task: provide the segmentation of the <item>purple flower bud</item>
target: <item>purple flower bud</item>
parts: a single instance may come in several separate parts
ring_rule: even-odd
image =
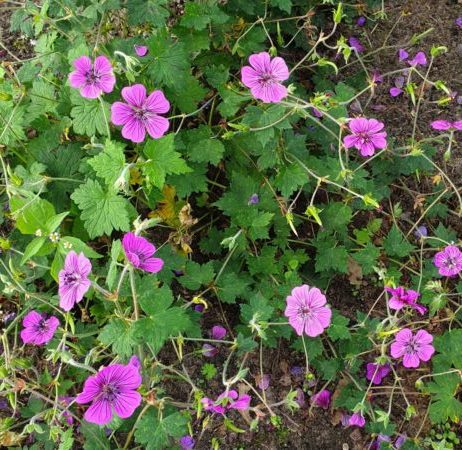
[[[255,193],[250,196],[248,201],[248,205],[252,205],[260,203],[259,202],[259,196]]]
[[[138,55],[136,56],[142,57],[146,56],[148,52],[148,47],[146,46],[140,45],[136,45],[135,43],[134,47],[135,53]]]
[[[323,117],[323,113],[316,108],[312,107],[314,108],[311,108],[311,111],[314,116],[318,118],[319,118]]]
[[[403,94],[404,91],[402,89],[395,87],[391,87],[393,88],[390,88],[389,92],[392,97],[396,97],[402,94]]]
[[[422,226],[417,227],[417,228],[414,232],[414,236],[415,234],[416,238],[420,239],[424,237],[427,237],[428,233],[428,231],[426,227],[422,225]]]
[[[329,390],[325,389],[312,396],[311,399],[312,403],[324,409],[328,409],[331,399],[331,393]]]
[[[219,340],[223,339],[227,334],[227,332],[225,328],[221,326],[217,325],[212,327],[211,332],[210,334],[212,339]]]
[[[397,88],[403,88],[405,82],[405,78],[403,76],[399,76],[394,79],[394,83]]]
[[[302,408],[306,406],[305,395],[302,389],[301,388],[297,388],[296,391],[297,394],[296,395],[295,400],[298,405]]]
[[[366,17],[362,16],[361,16],[357,19],[356,24],[361,27],[365,25],[367,20]]]
[[[358,38],[354,37],[350,37],[348,41],[350,47],[352,47],[357,53],[361,53],[365,50]]]
[[[425,53],[421,51],[416,54],[412,60],[408,61],[408,64],[412,66],[416,66],[421,65],[425,66],[427,65],[427,61]]]
[[[382,75],[378,70],[374,70],[372,73],[371,80],[372,82],[377,84],[378,83],[382,83],[384,80]]]
[[[358,413],[355,413],[350,417],[348,422],[349,426],[357,426],[363,428],[366,422],[362,414]]]
[[[401,448],[402,446],[407,440],[408,439],[406,433],[399,435],[394,444],[397,449]]]
[[[407,51],[403,49],[399,49],[398,53],[399,61],[406,61],[409,56],[408,52]]]
[[[204,310],[204,305],[200,304],[196,304],[198,305],[194,305],[194,310],[197,312],[202,313]]]
[[[191,436],[187,435],[186,435],[182,437],[179,442],[181,449],[182,450],[191,450],[193,449],[195,445],[195,441]]]
[[[341,418],[341,422],[342,426],[347,427],[349,426],[349,422],[351,417],[351,415],[346,414],[342,414]]]
[[[295,366],[291,367],[290,371],[292,375],[292,376],[297,377],[303,377],[305,371],[303,367],[299,366]]]
[[[258,387],[262,390],[267,390],[270,384],[270,376],[267,374],[263,374],[260,378],[260,376],[258,377],[259,381],[258,382]]]
[[[456,25],[460,28],[462,28],[462,17],[458,17],[455,21]]]
[[[204,356],[209,357],[213,357],[217,355],[218,351],[218,349],[213,346],[209,344],[204,344],[202,348],[202,352]]]
[[[134,355],[130,358],[129,363],[129,364],[135,367],[139,370],[141,369],[141,363],[139,359],[136,355]]]

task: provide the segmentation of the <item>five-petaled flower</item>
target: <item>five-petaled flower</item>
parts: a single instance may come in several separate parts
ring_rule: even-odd
[[[421,361],[428,362],[435,351],[433,345],[431,345],[433,341],[433,336],[424,330],[420,330],[414,335],[410,329],[404,328],[397,333],[394,341],[391,345],[391,356],[395,358],[403,357],[403,365],[407,368],[415,368],[419,367]]]
[[[168,119],[160,115],[168,112],[170,108],[170,103],[165,97],[162,91],[156,90],[147,96],[146,88],[140,84],[122,88],[121,94],[126,103],[120,102],[113,103],[111,107],[111,120],[114,125],[123,125],[122,134],[124,138],[136,143],[144,142],[146,135],[146,131],[154,140],[162,137],[167,131],[169,127],[169,123]]]
[[[387,364],[367,363],[366,368],[366,379],[377,385],[381,384],[383,378],[385,378],[391,371],[390,364],[386,363]]]
[[[80,302],[85,294],[91,286],[91,282],[88,278],[92,268],[90,260],[82,253],[78,254],[74,251],[70,251],[67,255],[65,260],[64,267],[59,273],[59,287],[60,307],[66,311],[70,311],[76,303]]]
[[[136,268],[152,273],[158,273],[162,268],[164,263],[163,259],[151,257],[156,251],[156,247],[143,237],[138,236],[131,232],[124,234],[122,242],[124,252],[129,262]]]
[[[244,66],[241,70],[241,76],[242,82],[246,87],[250,88],[252,96],[257,99],[261,100],[265,103],[277,103],[287,96],[287,88],[280,83],[289,78],[289,71],[284,59],[275,56],[272,60],[267,52],[260,53],[251,55],[249,59],[250,66]]]
[[[323,333],[324,329],[330,325],[332,312],[330,308],[326,306],[326,298],[318,288],[306,285],[302,285],[294,288],[286,300],[287,304],[284,315],[289,318],[289,323],[300,337],[304,333],[311,337],[315,337]]]
[[[78,404],[92,403],[85,413],[84,418],[89,422],[95,423],[99,425],[104,425],[110,422],[114,412],[121,418],[126,418],[130,417],[141,402],[141,395],[136,391],[142,381],[138,368],[134,365],[130,363],[126,365],[120,364],[113,364],[102,369],[96,374],[91,376],[85,381],[82,393],[77,396],[76,401]]]
[[[250,405],[251,398],[248,394],[243,394],[239,395],[236,390],[231,390],[227,392],[224,392],[218,396],[215,402],[210,399],[206,397],[202,398],[201,402],[204,406],[204,410],[224,415],[227,411],[231,409],[242,410],[247,410]]]
[[[365,157],[374,155],[376,149],[384,149],[387,145],[386,137],[387,133],[381,130],[385,127],[383,123],[375,119],[359,118],[354,118],[349,123],[349,128],[352,134],[348,135],[343,138],[343,143],[346,149],[347,148],[355,147],[359,151],[361,155]]]
[[[423,314],[427,311],[427,308],[417,303],[417,299],[421,296],[418,292],[410,289],[406,289],[402,286],[395,288],[385,287],[385,291],[391,294],[391,298],[390,298],[388,303],[390,308],[394,310],[400,310],[406,306],[416,310],[418,313]]]
[[[453,245],[449,245],[439,252],[435,254],[433,262],[438,269],[440,275],[444,276],[451,277],[458,275],[462,270],[462,253],[459,248]]]
[[[49,342],[53,338],[54,334],[60,323],[57,317],[51,316],[47,317],[46,315],[33,310],[24,317],[22,324],[24,328],[22,330],[20,334],[24,343],[28,344],[43,345]]]
[[[93,99],[98,97],[103,93],[109,93],[113,90],[116,80],[114,75],[112,66],[108,58],[101,56],[96,57],[93,64],[89,56],[82,56],[73,61],[73,63],[75,70],[69,74],[69,80],[71,87],[79,89],[80,93],[83,97]]]

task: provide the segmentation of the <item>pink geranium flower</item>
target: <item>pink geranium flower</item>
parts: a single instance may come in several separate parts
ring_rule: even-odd
[[[275,57],[271,60],[270,56],[266,51],[261,53],[250,55],[249,60],[250,66],[244,66],[241,70],[241,76],[242,82],[246,87],[250,88],[252,96],[257,99],[261,100],[265,103],[277,103],[287,96],[287,88],[280,83],[289,78],[289,70],[284,60],[280,57]]]
[[[80,94],[86,98],[96,98],[103,93],[108,93],[112,92],[116,80],[114,75],[112,66],[108,58],[101,56],[96,57],[94,64],[88,56],[82,56],[74,60],[73,64],[76,70],[69,74],[69,80],[71,87],[80,89]]]
[[[148,272],[155,273],[159,272],[162,268],[164,263],[162,259],[158,258],[153,258],[152,256],[156,251],[156,247],[143,237],[137,236],[133,233],[129,232],[124,235],[122,242],[123,249],[128,260],[134,267]]]
[[[406,61],[409,56],[408,52],[404,49],[399,49],[398,53],[399,61]]]
[[[352,134],[348,135],[343,138],[343,143],[346,148],[354,147],[359,150],[361,155],[365,157],[374,155],[376,149],[384,149],[387,145],[386,137],[387,133],[384,131],[380,131],[384,128],[384,124],[375,119],[355,118],[349,122],[349,128]]]
[[[406,306],[408,306],[415,310],[421,314],[424,314],[427,310],[427,308],[417,303],[417,299],[421,296],[418,292],[413,290],[407,290],[402,287],[393,288],[389,287],[385,287],[385,291],[391,294],[391,297],[388,303],[390,308],[394,310],[400,310]]]
[[[147,97],[146,88],[140,84],[135,85],[123,88],[121,94],[126,103],[120,102],[115,102],[111,108],[111,121],[116,125],[123,125],[122,132],[123,137],[137,143],[143,142],[146,136],[146,131],[152,138],[157,139],[163,136],[167,131],[169,127],[169,123],[168,119],[160,115],[168,112],[170,108],[170,103],[165,97],[162,91],[158,90],[154,91]]]
[[[218,396],[215,402],[210,399],[206,397],[201,399],[201,403],[203,404],[206,411],[211,411],[223,415],[230,409],[243,410],[247,410],[250,405],[251,397],[246,394],[239,395],[235,390],[230,390],[228,393],[224,392]]]
[[[454,130],[462,131],[462,120],[451,122],[447,120],[438,120],[431,122],[430,126],[435,130],[441,131]]]
[[[420,330],[414,335],[410,329],[406,328],[399,331],[396,335],[395,341],[391,345],[391,355],[395,358],[403,357],[403,365],[407,368],[415,368],[419,367],[421,361],[429,361],[435,351],[433,346],[431,344],[433,341],[433,336],[424,330]]]
[[[295,329],[296,333],[300,336],[304,333],[310,337],[314,337],[319,335],[330,325],[332,312],[330,308],[326,307],[326,298],[318,288],[303,285],[294,288],[286,300],[287,306],[284,314],[289,320],[290,325]]]
[[[83,253],[78,254],[74,251],[70,251],[66,257],[63,270],[60,271],[58,275],[59,279],[59,288],[60,306],[63,310],[68,311],[72,309],[76,303],[80,302],[85,294],[91,286],[91,281],[87,278],[91,271],[92,267],[90,260],[85,257]]]
[[[331,401],[331,393],[328,389],[323,389],[318,393],[312,396],[311,398],[311,402],[320,407],[324,409],[328,409],[329,406]]]
[[[23,342],[27,344],[42,345],[46,344],[53,338],[54,334],[60,323],[56,317],[52,316],[49,317],[34,310],[28,313],[24,318],[22,322],[23,328],[20,335]]]
[[[136,390],[141,384],[142,380],[138,368],[134,365],[129,363],[128,365],[116,364],[111,365],[102,369],[96,374],[87,378],[84,384],[83,391],[76,398],[76,403],[83,404],[93,402],[83,417],[88,421],[100,425],[105,425],[111,421],[114,412],[121,418],[126,418],[130,417],[141,402],[141,396]]]
[[[389,364],[385,364],[367,363],[366,368],[366,379],[377,385],[381,384],[383,378],[384,378],[391,372],[391,368]]]
[[[453,245],[449,245],[439,252],[435,254],[433,262],[438,269],[440,275],[446,276],[450,277],[455,276],[462,271],[462,253],[459,248]]]

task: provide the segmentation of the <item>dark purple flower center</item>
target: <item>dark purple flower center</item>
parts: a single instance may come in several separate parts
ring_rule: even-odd
[[[64,283],[68,285],[72,285],[77,283],[81,280],[81,276],[78,274],[74,272],[66,272],[66,274],[64,276]]]
[[[120,392],[120,388],[112,383],[108,383],[103,385],[101,392],[101,397],[102,399],[107,401],[112,402],[116,399]]]
[[[145,108],[143,106],[142,108],[132,107],[133,113],[135,118],[138,120],[143,122],[148,121],[151,116],[151,112]]]
[[[310,308],[306,306],[301,306],[298,311],[298,316],[303,319],[305,319],[309,317],[311,317],[312,312]]]
[[[260,82],[265,85],[274,83],[275,81],[275,80],[274,76],[270,73],[265,73],[260,75]]]
[[[449,269],[453,269],[457,267],[457,258],[449,256],[447,256],[446,259],[445,264]]]
[[[420,345],[417,341],[416,343],[415,337],[414,337],[409,340],[405,347],[405,352],[408,354],[416,354],[419,349]]]
[[[86,81],[89,84],[96,84],[100,82],[101,75],[98,73],[97,73],[93,68],[88,71],[87,71],[85,75]]]
[[[48,321],[44,318],[40,320],[40,321],[36,326],[36,332],[42,334],[48,332],[49,328],[49,326]]]

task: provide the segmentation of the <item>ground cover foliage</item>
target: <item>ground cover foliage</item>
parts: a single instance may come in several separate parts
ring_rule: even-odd
[[[458,158],[457,140],[462,124],[449,108],[462,102],[449,80],[439,79],[431,70],[447,56],[448,47],[426,28],[394,45],[387,43],[391,30],[377,46],[372,34],[382,23],[393,31],[384,2],[273,0],[260,1],[62,0],[8,4],[11,31],[22,35],[31,46],[30,57],[3,45],[0,70],[1,254],[0,444],[6,448],[48,449],[279,448],[303,448],[448,449],[460,446],[462,345],[459,231],[462,197],[450,164]],[[393,120],[389,107],[409,113],[402,133],[394,133]],[[310,442],[326,424],[330,439],[321,444]],[[392,66],[378,67],[376,56],[385,51],[391,56]],[[444,24],[458,32],[462,20]]]

